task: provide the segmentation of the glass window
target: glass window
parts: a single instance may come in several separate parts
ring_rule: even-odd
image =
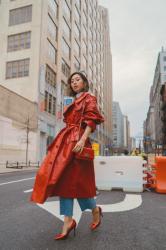
[[[6,77],[7,79],[14,78],[24,77],[29,75],[29,63],[30,59],[28,58],[26,59],[15,61],[7,62],[6,67]]]
[[[77,56],[80,56],[80,47],[76,40],[75,40],[74,44],[74,48]]]
[[[48,32],[49,36],[54,40],[57,41],[57,27],[50,16],[48,14]]]
[[[93,51],[92,43],[90,41],[89,46],[89,52],[92,53]]]
[[[31,44],[31,32],[26,32],[18,34],[8,36],[8,46],[7,51],[9,52],[19,50],[30,48]]]
[[[47,64],[46,66],[46,72],[45,79],[47,83],[55,87],[56,87],[56,74]]]
[[[49,42],[49,39],[48,41],[48,58],[49,58],[51,62],[55,64],[56,62],[57,55],[55,47]]]
[[[77,5],[80,11],[81,7],[81,0],[76,0]]]
[[[62,68],[61,66],[63,74],[68,78],[70,75],[70,68],[66,62],[65,63],[64,59],[62,59],[62,66],[61,64]]]
[[[48,4],[49,8],[49,11],[52,17],[56,19],[58,18],[58,5],[55,0],[49,0],[49,6]]]
[[[70,41],[71,39],[71,30],[67,23],[66,22],[64,18],[63,19],[63,30],[66,36]]]
[[[87,58],[86,60],[85,56],[83,56],[83,64],[86,69],[87,69]]]
[[[70,60],[70,48],[66,41],[65,41],[63,37],[62,42],[62,50],[66,58]]]
[[[164,71],[166,71],[166,66],[164,66]]]
[[[67,83],[66,85],[64,81],[61,81],[61,91],[62,99],[67,93]]]
[[[28,6],[22,7],[21,8],[13,9],[9,11],[9,26],[15,25],[28,22],[32,21],[32,5]]]
[[[87,45],[83,39],[82,46],[82,48],[84,53],[87,54],[87,49],[88,51]]]
[[[45,92],[45,108],[44,110],[49,113],[53,115],[56,115],[56,98],[51,94],[46,91]],[[51,130],[50,133],[52,132],[53,134],[53,130]]]
[[[93,40],[92,39],[93,37],[93,33],[91,29],[89,29],[89,39]]]
[[[92,81],[93,74],[93,72],[90,66],[89,68],[89,76]]]
[[[84,11],[83,10],[83,15],[82,16],[83,20],[83,24],[87,26],[88,22],[88,19]]]
[[[164,56],[163,59],[163,61],[166,61],[166,56]]]
[[[92,28],[92,19],[93,18],[89,17],[89,27]]]
[[[71,11],[66,1],[67,0],[63,0],[63,14],[65,17],[66,18],[70,21],[71,21]]]
[[[80,69],[80,64],[79,60],[75,57],[74,58],[74,65],[77,71],[81,70]]]
[[[74,29],[76,37],[77,38],[80,40],[81,36],[81,33],[76,22],[75,21],[74,28]]]
[[[77,22],[80,24],[81,20],[81,17],[77,8],[75,4],[75,14]]]
[[[84,25],[81,27],[83,27],[82,30],[83,36],[86,41],[87,39],[87,31]]]

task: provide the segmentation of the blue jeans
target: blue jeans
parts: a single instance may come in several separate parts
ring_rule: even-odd
[[[59,198],[60,200],[60,214],[63,215],[72,217],[73,215],[73,205],[74,199],[72,198],[65,198],[61,197]],[[86,210],[87,209],[92,209],[96,207],[96,202],[94,198],[77,198],[77,200],[82,211]]]

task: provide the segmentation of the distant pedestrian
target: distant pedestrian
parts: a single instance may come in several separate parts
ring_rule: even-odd
[[[129,152],[126,148],[124,151],[124,155],[128,155],[129,153]]]
[[[88,209],[92,209],[92,221],[90,225],[90,230],[95,230],[100,225],[101,221],[102,210],[101,207],[97,206],[94,197],[96,194],[96,190],[93,157],[85,161],[84,157],[92,157],[91,153],[83,155],[83,159],[78,159],[78,153],[83,153],[86,148],[88,148],[89,152],[93,152],[89,137],[90,133],[96,129],[96,125],[104,122],[104,119],[98,110],[96,97],[88,92],[89,84],[85,75],[79,72],[75,72],[69,77],[68,82],[71,95],[75,98],[73,103],[68,106],[64,112],[64,121],[67,125],[58,134],[48,148],[48,152],[37,174],[31,199],[31,201],[38,203],[44,203],[48,197],[59,196],[60,204],[60,214],[64,216],[64,224],[61,233],[55,236],[56,241],[57,240],[65,239],[73,229],[75,233],[76,221],[72,218],[73,214],[73,199],[77,197],[77,199],[82,211]]]

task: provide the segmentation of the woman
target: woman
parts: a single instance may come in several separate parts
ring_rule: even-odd
[[[97,206],[94,197],[96,193],[94,170],[93,160],[81,160],[75,158],[75,154],[82,151],[84,146],[91,148],[91,144],[88,137],[96,128],[96,124],[104,123],[104,119],[99,112],[97,106],[96,97],[88,93],[89,85],[87,78],[81,72],[75,72],[68,78],[68,83],[71,93],[75,98],[74,102],[68,106],[64,112],[64,122],[66,123],[66,127],[61,130],[48,148],[48,152],[37,174],[33,191],[31,198],[31,201],[38,203],[44,203],[48,197],[56,196],[60,196],[60,214],[64,216],[64,224],[62,229],[62,233],[55,236],[55,240],[65,239],[73,229],[75,233],[76,223],[72,218],[73,214],[73,199],[77,197],[77,199],[82,211],[86,209],[91,209],[93,218],[90,226],[91,230],[95,230],[100,225],[102,212],[101,208]]]

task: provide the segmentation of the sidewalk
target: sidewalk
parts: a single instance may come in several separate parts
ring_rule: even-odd
[[[6,173],[17,172],[23,172],[35,170],[37,171],[39,168],[35,167],[30,167],[16,168],[6,168],[6,165],[0,165],[0,174]]]

